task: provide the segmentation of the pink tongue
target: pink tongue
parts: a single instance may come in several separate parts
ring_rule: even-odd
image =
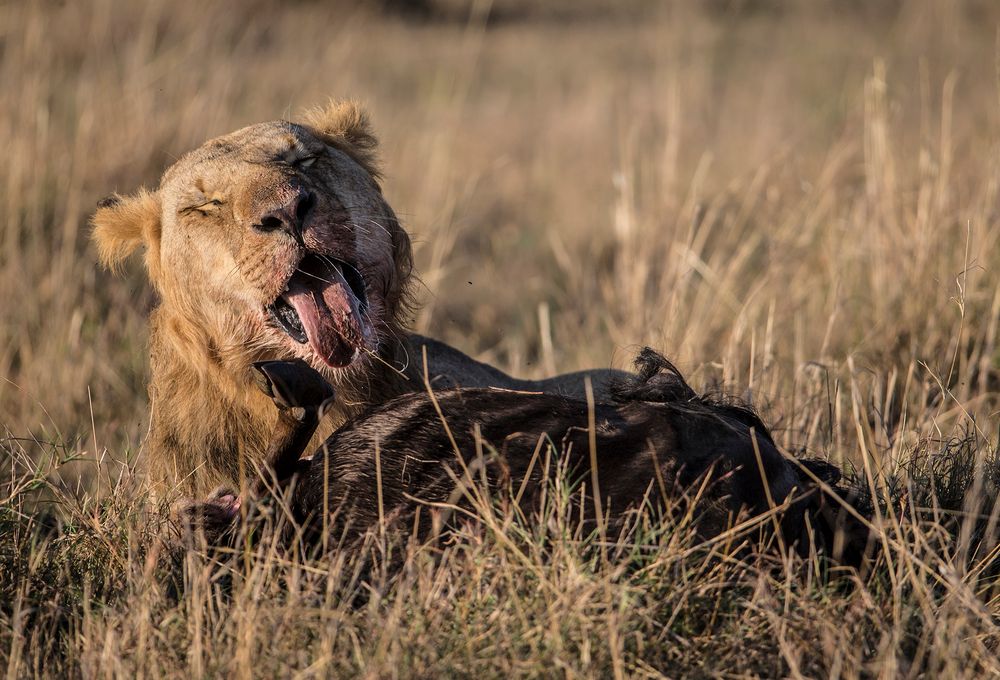
[[[339,270],[329,267],[319,276],[299,272],[289,283],[289,289],[284,298],[294,307],[299,316],[311,347],[331,367],[342,367],[351,363],[357,351],[364,343],[356,299]]]

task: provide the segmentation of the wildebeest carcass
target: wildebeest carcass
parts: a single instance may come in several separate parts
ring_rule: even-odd
[[[495,494],[506,498],[531,519],[557,476],[583,497],[570,508],[579,524],[613,537],[626,523],[630,512],[643,506],[693,513],[696,530],[706,538],[721,533],[737,519],[759,518],[758,529],[778,533],[785,545],[805,546],[811,525],[831,523],[818,519],[827,491],[840,478],[837,469],[820,461],[793,461],[779,452],[766,427],[751,409],[698,396],[669,361],[647,348],[636,359],[636,374],[614,385],[609,403],[594,403],[558,395],[483,388],[458,388],[401,395],[342,425],[310,458],[300,458],[321,417],[336,395],[319,373],[298,362],[263,362],[256,365],[259,386],[274,399],[280,413],[261,479],[248,493],[220,489],[207,500],[185,505],[183,517],[197,521],[211,541],[231,536],[249,502],[281,495],[295,522],[308,537],[335,533],[334,544],[347,545],[373,528],[415,533],[422,539],[439,529],[441,516]]]

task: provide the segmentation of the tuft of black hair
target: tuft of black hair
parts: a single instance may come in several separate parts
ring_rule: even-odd
[[[697,394],[688,384],[679,370],[666,358],[651,348],[644,347],[634,361],[635,375],[617,379],[608,386],[612,398],[615,402],[624,403],[639,401],[661,403],[688,402],[699,398]]]
[[[608,387],[612,398],[618,404],[638,401],[689,406],[694,409],[704,407],[753,429],[759,437],[773,445],[774,441],[767,427],[751,407],[731,397],[715,397],[698,394],[687,382],[677,367],[662,355],[649,347],[643,347],[634,361],[635,375],[616,380]]]

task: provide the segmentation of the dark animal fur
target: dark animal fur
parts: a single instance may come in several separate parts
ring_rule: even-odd
[[[559,468],[588,495],[575,518],[594,528],[597,515],[593,501],[588,403],[557,395],[479,388],[461,388],[399,396],[342,425],[309,460],[299,461],[301,444],[271,446],[275,485],[290,483],[289,505],[296,521],[314,536],[324,527],[340,545],[357,539],[380,521],[377,480],[381,479],[382,512],[390,527],[409,532],[415,524],[420,538],[431,534],[436,506],[466,504],[473,487],[512,491],[527,514],[538,507],[544,488]],[[808,474],[778,451],[766,427],[751,409],[698,397],[671,363],[648,348],[636,360],[637,376],[620,379],[611,389],[612,402],[593,405],[598,487],[608,534],[618,531],[627,512],[648,502],[674,509],[707,480],[697,503],[698,530],[707,537],[723,531],[740,512],[757,515],[790,501],[776,519],[785,542],[805,546],[807,514],[813,526],[829,526],[829,500]],[[281,390],[267,389],[282,411],[275,441],[290,441],[287,416],[290,406],[316,413],[319,400],[329,395],[316,386],[318,375],[306,365],[259,365],[261,373],[281,382]],[[187,514],[202,519],[207,533],[224,533],[234,526],[239,513],[225,506],[233,496],[222,491],[208,501],[188,506]],[[824,483],[833,486],[840,478],[837,469],[817,460],[804,463]],[[538,446],[543,437],[552,447]]]

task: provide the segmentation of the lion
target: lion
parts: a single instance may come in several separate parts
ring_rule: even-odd
[[[144,248],[145,270],[159,301],[150,316],[150,419],[145,454],[150,478],[188,494],[200,495],[221,484],[241,484],[257,472],[275,419],[271,402],[254,387],[251,366],[257,361],[303,359],[337,388],[339,402],[317,435],[317,442],[346,420],[399,394],[425,389],[424,352],[431,387],[492,387],[583,396],[588,377],[599,400],[617,372],[609,369],[578,372],[538,381],[516,379],[439,341],[409,332],[415,279],[410,239],[383,195],[375,139],[367,113],[355,102],[333,102],[307,112],[299,123],[280,120],[252,125],[209,141],[179,159],[163,173],[158,189],[104,199],[92,219],[92,236],[103,264],[116,271],[133,252]]]

